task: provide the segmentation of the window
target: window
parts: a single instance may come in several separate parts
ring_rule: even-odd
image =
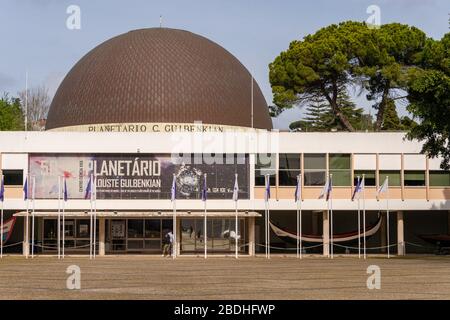
[[[255,186],[265,186],[265,175],[270,175],[270,184],[275,186],[276,161],[275,154],[256,154],[255,177]]]
[[[143,238],[143,220],[141,219],[129,219],[128,222],[128,238]]]
[[[437,187],[449,187],[450,185],[450,171],[430,171],[429,176],[430,174],[430,186]]]
[[[23,185],[23,170],[2,170],[2,174],[4,175],[4,182],[5,186],[19,186]]]
[[[300,154],[279,154],[279,186],[295,186],[297,182],[297,177],[300,173]]]
[[[325,184],[326,170],[326,154],[304,154],[304,185],[309,186],[321,186]]]
[[[329,170],[332,175],[332,181],[333,185],[338,186],[351,186],[351,161],[350,154],[329,154]]]
[[[82,238],[89,238],[90,232],[90,220],[84,219],[82,220],[77,220],[77,234],[76,232],[77,237]]]
[[[357,178],[359,175],[361,180],[362,178],[362,176],[365,175],[365,186],[375,186],[376,184],[375,171],[373,170],[374,171],[355,170],[354,173],[354,183],[355,187],[357,183]]]
[[[423,171],[405,171],[404,174],[404,185],[407,186],[425,186],[425,172]]]
[[[145,238],[161,238],[161,221],[158,219],[148,219],[146,220],[145,221],[145,234],[144,232]]]
[[[400,171],[392,170],[381,170],[379,173],[380,184],[382,184],[385,180],[388,175],[389,179],[388,181],[390,186],[398,187],[401,186],[401,175]]]

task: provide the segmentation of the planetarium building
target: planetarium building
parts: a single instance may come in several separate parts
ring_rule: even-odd
[[[439,169],[440,159],[430,159],[421,153],[421,143],[404,139],[404,133],[296,133],[273,130],[266,101],[249,71],[228,51],[206,38],[186,31],[166,28],[152,28],[131,31],[108,40],[87,53],[66,76],[53,98],[44,132],[0,132],[0,167],[4,183],[2,246],[4,253],[41,254],[94,254],[99,256],[115,254],[161,254],[167,233],[173,232],[175,255],[228,255],[251,256],[257,254],[358,254],[364,242],[368,253],[442,252],[450,243],[450,173]]]

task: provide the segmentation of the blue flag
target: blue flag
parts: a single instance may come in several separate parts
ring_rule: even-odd
[[[352,196],[351,200],[353,201],[355,198],[357,193],[363,192],[362,191],[362,190],[364,186],[364,179],[360,179],[360,177],[357,177],[357,186],[356,184],[355,189]]]
[[[202,197],[202,201],[206,201],[207,199],[207,184],[206,177],[207,177],[205,173],[204,175],[204,181],[202,191],[201,193]]]
[[[23,189],[24,195],[24,200],[27,200],[28,198],[28,183],[27,176],[26,178]]]
[[[0,201],[3,202],[4,200],[4,178],[2,175],[2,179],[0,183]]]
[[[87,185],[85,195],[85,199],[89,199],[91,197],[92,187],[92,176],[90,175],[89,181]]]
[[[265,188],[265,201],[268,202],[270,198],[270,177],[271,176],[267,175],[264,177],[266,178],[265,181],[266,185]]]
[[[67,201],[68,197],[68,192],[67,188],[66,179],[64,179],[64,188],[63,193],[64,201]]]

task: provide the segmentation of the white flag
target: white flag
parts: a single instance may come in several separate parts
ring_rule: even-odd
[[[173,176],[173,180],[171,190],[171,200],[172,202],[175,201],[176,197],[176,178],[175,173]]]
[[[235,174],[235,181],[233,191],[233,199],[234,201],[238,201],[238,194],[239,190],[238,183],[238,174]]]
[[[332,186],[331,179],[328,177],[319,197],[319,199],[323,199],[324,197],[328,202],[331,193],[332,191]]]
[[[388,190],[388,177],[386,177],[383,183],[379,188],[377,191],[377,195],[380,195],[382,193],[386,193]]]

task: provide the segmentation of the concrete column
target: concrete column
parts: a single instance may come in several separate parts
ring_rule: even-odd
[[[405,250],[404,235],[404,218],[403,211],[398,211],[397,214],[397,244],[398,256],[402,256],[406,254]]]
[[[105,225],[105,218],[100,218],[98,219],[99,225],[99,245],[98,252],[99,256],[104,256],[105,254],[105,232],[106,234]]]
[[[29,250],[29,239],[27,236],[27,232],[26,228],[27,222],[27,217],[25,216],[23,220],[23,256],[28,256],[30,251]]]
[[[327,210],[324,210],[323,213],[323,255],[325,256],[329,256],[329,248],[330,250],[329,243],[330,238],[329,227],[329,223],[328,214]]]
[[[249,242],[248,251],[248,255],[251,256],[255,256],[255,217],[249,217],[248,220],[248,244]]]

